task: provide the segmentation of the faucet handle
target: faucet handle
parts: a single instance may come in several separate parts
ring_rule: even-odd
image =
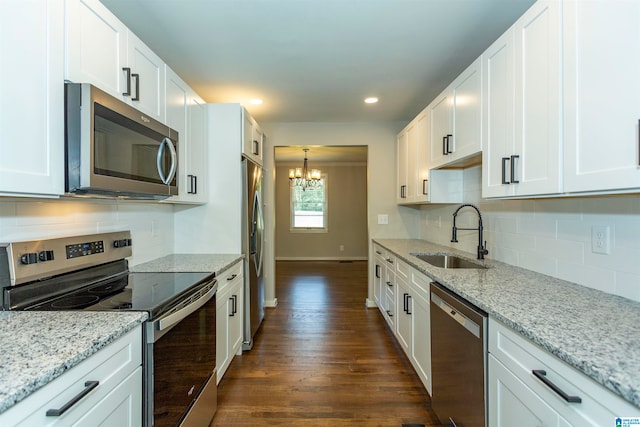
[[[484,246],[482,246],[482,251],[485,255],[489,253],[488,249],[487,248],[487,243],[485,239],[484,244]]]

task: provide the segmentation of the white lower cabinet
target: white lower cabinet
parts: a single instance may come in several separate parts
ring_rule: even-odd
[[[142,330],[139,326],[82,362],[0,415],[0,425],[32,427],[37,426],[126,426],[135,427],[142,425]],[[79,396],[82,397],[59,415],[46,415],[53,410],[60,410]]]
[[[400,346],[409,359],[427,391],[431,394],[431,355],[429,285],[431,281],[426,275],[420,272],[378,245],[374,243],[374,295],[379,292],[380,298],[378,306]],[[376,287],[381,288],[377,292]]]
[[[615,425],[615,417],[635,416],[639,412],[638,408],[613,393],[575,369],[563,362],[506,326],[490,317],[489,322],[488,391],[488,403],[489,425],[493,427],[524,426],[566,427],[571,426],[578,427]],[[579,398],[580,402],[569,402],[549,385],[553,384],[570,399]],[[533,374],[535,369],[540,377]]]
[[[217,383],[220,382],[231,362],[235,354],[241,354],[241,348],[243,336],[243,330],[244,298],[243,300],[244,291],[243,260],[236,263],[218,277],[218,290],[216,296],[216,355]]]

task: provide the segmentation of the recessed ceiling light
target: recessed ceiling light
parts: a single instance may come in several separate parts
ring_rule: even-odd
[[[364,102],[368,104],[373,104],[378,102],[378,98],[376,97],[367,97],[369,98],[365,98]]]
[[[262,99],[255,98],[250,100],[250,104],[255,105],[260,105],[264,102],[263,101]]]

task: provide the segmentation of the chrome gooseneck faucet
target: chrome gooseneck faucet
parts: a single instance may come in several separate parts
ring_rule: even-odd
[[[457,237],[457,230],[478,230],[479,240],[477,251],[477,259],[484,259],[484,255],[488,254],[488,250],[486,248],[486,240],[483,246],[483,226],[481,213],[477,207],[471,204],[463,204],[457,208],[453,214],[453,219],[452,238],[451,242],[458,242]],[[469,207],[473,208],[477,212],[479,219],[478,228],[460,228],[456,227],[456,218],[459,211],[465,207]]]

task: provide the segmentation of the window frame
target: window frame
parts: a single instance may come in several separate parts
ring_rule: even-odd
[[[321,173],[321,178],[323,181],[324,192],[323,215],[323,227],[295,227],[294,224],[295,213],[294,206],[294,198],[293,196],[295,189],[291,183],[289,187],[290,191],[289,193],[290,223],[290,233],[329,233],[328,220],[328,173]]]

